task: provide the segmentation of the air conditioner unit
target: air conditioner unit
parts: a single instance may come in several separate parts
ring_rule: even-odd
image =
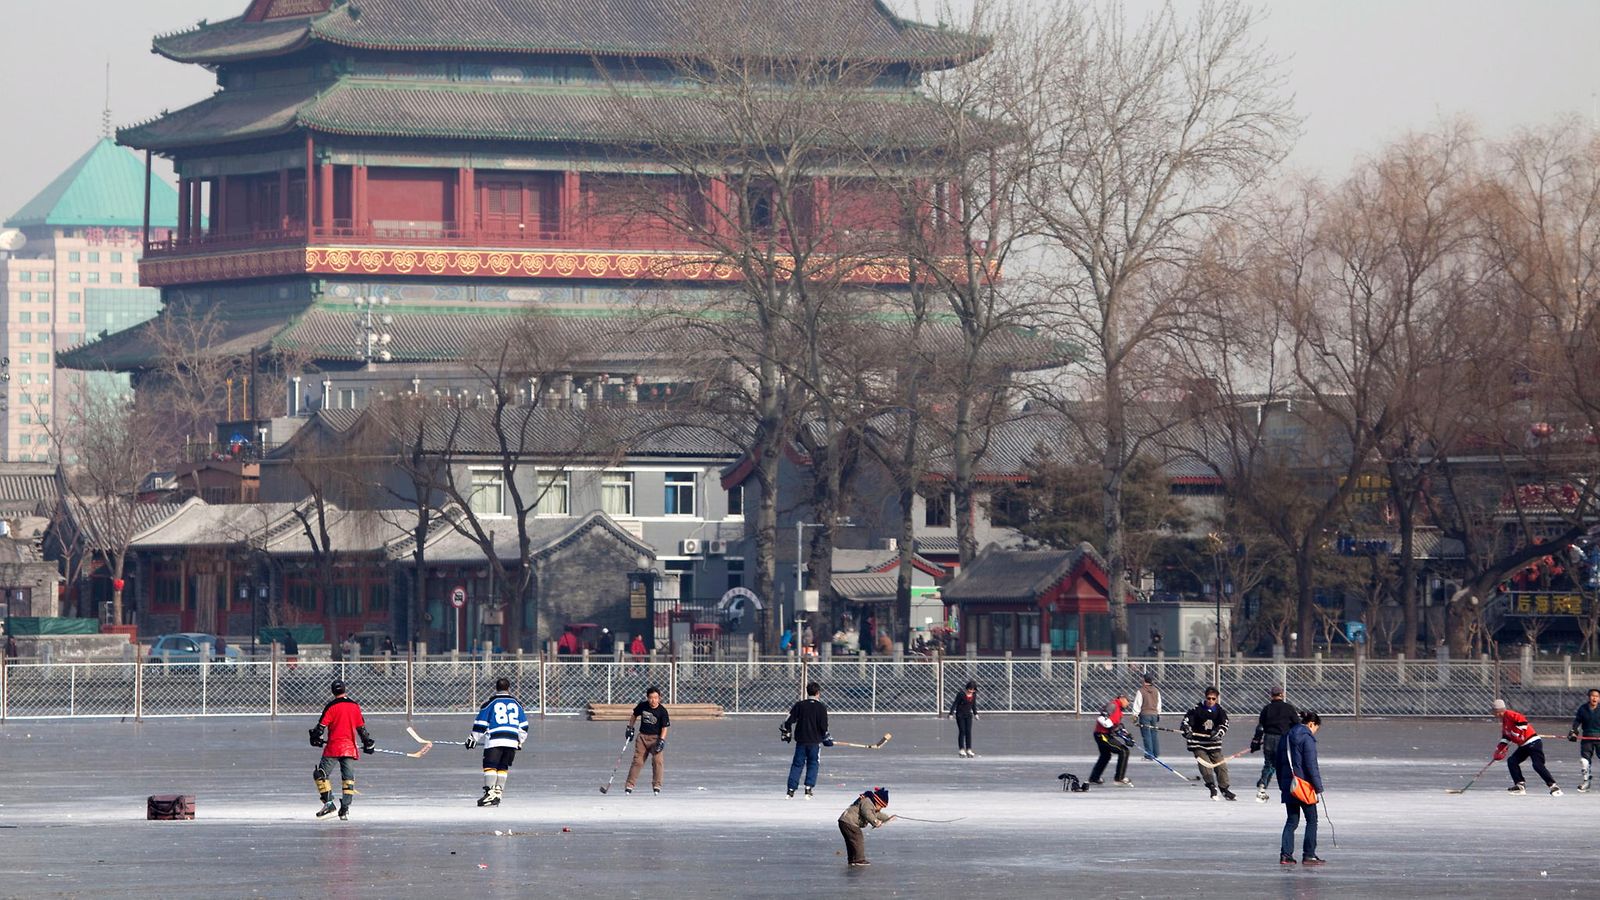
[[[726,554],[727,550],[727,540],[711,539],[706,542],[706,552],[710,555],[714,555],[718,556]]]
[[[702,551],[702,543],[699,539],[689,538],[680,541],[680,555],[693,556],[700,555]]]

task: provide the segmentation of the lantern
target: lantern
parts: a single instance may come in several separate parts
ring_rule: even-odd
[[[123,590],[125,585],[124,579],[120,578],[114,578],[112,581],[112,586],[114,590],[119,592]]]

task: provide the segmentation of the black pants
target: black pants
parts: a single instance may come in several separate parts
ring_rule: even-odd
[[[1532,768],[1543,780],[1546,786],[1552,786],[1556,783],[1546,767],[1541,740],[1522,745],[1508,758],[1507,762],[1513,782],[1517,784],[1525,783],[1520,763],[1526,760],[1531,761]]]
[[[1110,758],[1114,753],[1117,758],[1114,780],[1121,781],[1125,779],[1129,756],[1129,750],[1109,734],[1096,733],[1094,737],[1099,753],[1097,761],[1091,772],[1090,781],[1095,782],[1100,780]]]
[[[864,844],[864,834],[861,828],[847,821],[839,820],[839,827],[845,842],[847,854],[847,862],[852,863],[865,859]]]
[[[958,750],[969,750],[972,746],[972,728],[973,716],[956,715],[956,722],[958,729]]]

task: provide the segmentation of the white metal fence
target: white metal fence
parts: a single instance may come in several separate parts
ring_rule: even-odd
[[[1497,696],[1530,716],[1569,716],[1590,686],[1600,686],[1600,665],[1562,662],[1351,660],[1327,661],[1239,659],[1225,662],[1142,659],[1117,661],[1061,657],[906,659],[866,658],[743,660],[555,661],[503,656],[491,658],[378,659],[357,662],[273,661],[176,665],[156,661],[93,663],[16,663],[0,668],[0,718],[129,717],[308,714],[322,709],[332,679],[344,679],[368,713],[419,714],[473,711],[491,693],[495,679],[507,676],[530,710],[544,714],[576,713],[589,703],[630,703],[642,698],[647,686],[660,686],[668,703],[717,703],[729,714],[782,714],[800,696],[807,680],[820,682],[829,709],[838,713],[931,715],[947,708],[953,694],[970,679],[978,683],[982,712],[1075,713],[1095,711],[1119,691],[1133,692],[1145,672],[1155,676],[1169,710],[1182,709],[1214,683],[1222,691],[1223,703],[1248,712],[1264,701],[1272,684],[1282,684],[1296,706],[1338,716],[1482,716]]]

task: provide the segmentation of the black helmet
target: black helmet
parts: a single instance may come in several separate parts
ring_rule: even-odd
[[[340,679],[336,679],[331,683],[330,688],[332,694],[337,695],[341,695],[345,694],[347,690],[347,686],[344,680]]]

